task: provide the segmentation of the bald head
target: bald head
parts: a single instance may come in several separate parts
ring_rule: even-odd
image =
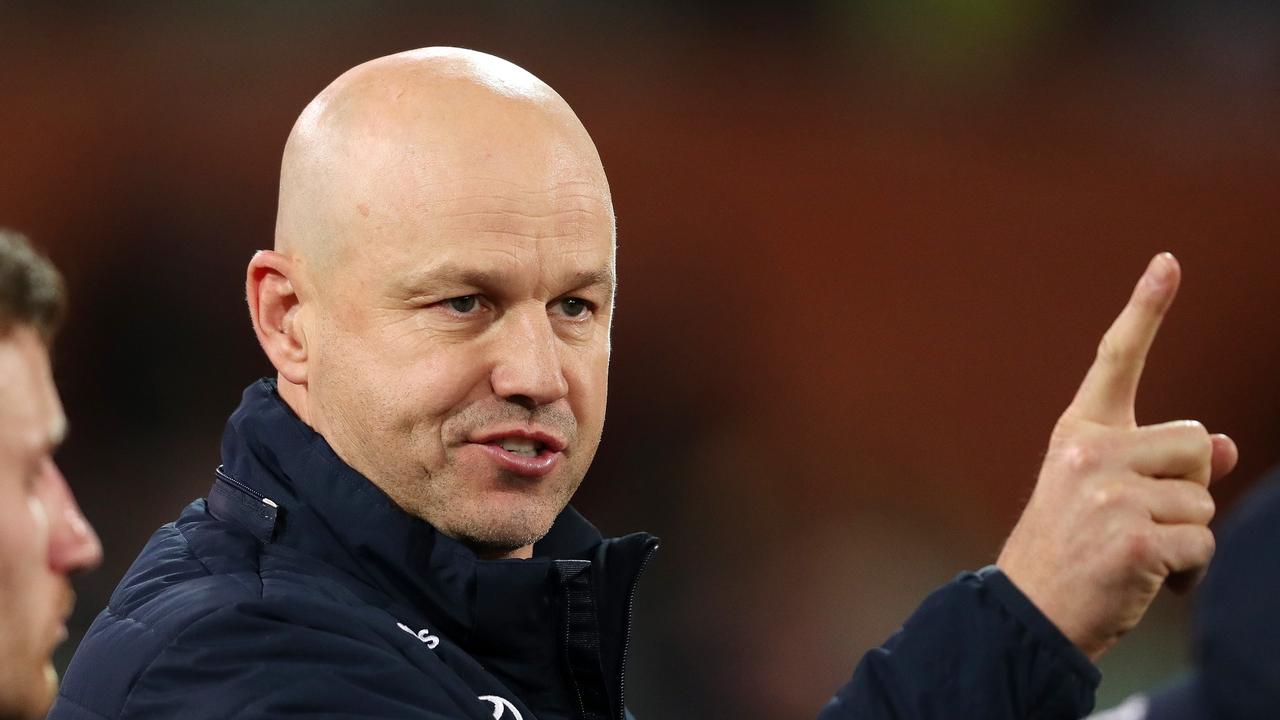
[[[429,212],[433,203],[446,202],[450,187],[506,184],[515,192],[543,190],[566,181],[591,184],[608,200],[608,186],[594,144],[570,107],[552,88],[525,70],[505,60],[476,51],[439,47],[408,51],[368,61],[342,74],[314,99],[301,114],[288,139],[283,155],[275,249],[302,261],[315,271],[341,264],[354,238],[369,242],[363,230],[396,221],[407,213]]]
[[[596,148],[572,111],[552,89],[527,72],[499,58],[465,50],[436,48],[398,54],[362,64],[339,77],[306,108],[289,137],[283,160],[275,251],[260,252],[249,264],[246,289],[256,334],[278,372],[279,394],[301,418],[324,437],[340,458],[386,492],[402,508],[489,555],[525,555],[567,503],[594,456],[604,422],[615,275],[615,214]]]

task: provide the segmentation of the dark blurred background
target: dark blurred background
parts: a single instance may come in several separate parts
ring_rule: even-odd
[[[621,286],[609,420],[603,448],[576,504],[608,534],[647,528],[666,541],[640,592],[628,698],[640,718],[813,716],[866,650],[890,633],[928,591],[961,570],[991,563],[1031,489],[1048,433],[1089,363],[1096,343],[1152,253],[1171,249],[1183,262],[1186,282],[1149,363],[1138,411],[1144,423],[1192,416],[1236,437],[1244,456],[1238,472],[1218,488],[1222,511],[1276,458],[1280,219],[1280,3],[1227,1],[892,0],[730,4],[670,2],[7,3],[0,8],[0,223],[29,233],[67,273],[75,306],[56,353],[56,372],[74,429],[60,461],[107,548],[105,567],[79,582],[80,603],[62,663],[149,534],[210,485],[223,423],[247,383],[271,371],[250,331],[241,288],[245,261],[272,240],[279,155],[295,115],[343,69],[378,55],[431,44],[467,46],[509,58],[548,81],[573,105],[595,138],[611,179],[619,219]],[[1163,597],[1139,630],[1104,660],[1103,707],[1186,666],[1188,600]]]

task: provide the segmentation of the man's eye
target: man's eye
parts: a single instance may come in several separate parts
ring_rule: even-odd
[[[589,303],[581,298],[567,298],[560,301],[560,305],[562,313],[569,317],[581,317],[584,313],[590,309]]]
[[[467,314],[473,312],[478,306],[478,297],[474,295],[468,295],[447,300],[446,302],[450,309],[460,314]]]

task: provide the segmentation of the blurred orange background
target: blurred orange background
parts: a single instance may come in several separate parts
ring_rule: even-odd
[[[791,3],[253,3],[172,7],[144,2],[11,4],[0,8],[0,223],[31,235],[67,274],[74,308],[56,351],[56,371],[73,430],[60,462],[108,550],[104,568],[78,582],[80,600],[64,662],[147,536],[210,486],[222,425],[244,386],[271,370],[251,335],[243,300],[243,267],[254,250],[271,245],[279,155],[294,118],[309,99],[348,66],[417,45],[459,45],[498,54],[538,74],[570,101],[596,140],[611,180],[619,221],[621,281],[609,419],[601,452],[575,504],[609,534],[646,528],[666,541],[642,585],[627,698],[639,717],[812,717],[866,650],[892,632],[928,591],[961,570],[991,563],[1031,489],[1048,433],[1091,360],[1094,347],[1151,254],[1169,249],[1183,261],[1184,287],[1151,357],[1138,404],[1141,422],[1195,417],[1240,443],[1241,468],[1217,489],[1221,512],[1277,458],[1280,225],[1280,5],[1264,2],[837,1]],[[1103,707],[1186,666],[1189,601],[1165,596],[1135,634],[1104,660]]]

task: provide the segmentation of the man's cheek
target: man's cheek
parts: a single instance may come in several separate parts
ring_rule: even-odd
[[[478,351],[462,346],[418,358],[401,376],[401,387],[412,388],[416,394],[417,412],[426,417],[443,418],[455,410],[492,394],[491,369]]]
[[[602,423],[607,398],[608,376],[607,356],[601,357],[589,357],[581,366],[574,368],[566,368],[566,377],[570,390],[570,399],[574,406],[574,412],[580,424],[589,425]]]

